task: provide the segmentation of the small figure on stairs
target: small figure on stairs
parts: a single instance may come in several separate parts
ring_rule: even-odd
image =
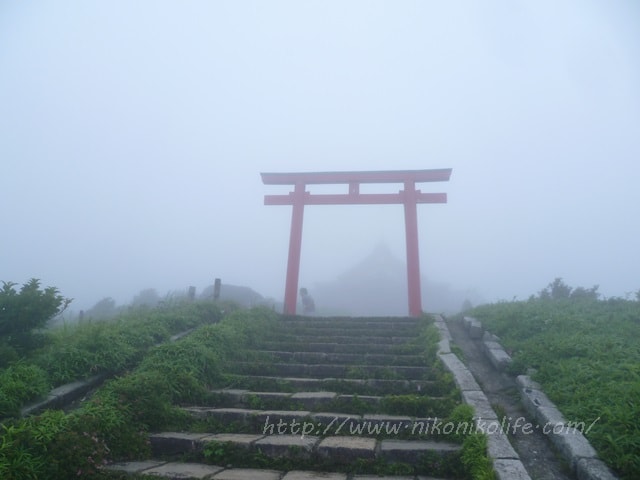
[[[308,315],[315,313],[315,304],[313,299],[308,293],[307,288],[301,288],[300,293],[302,301],[303,309],[303,314]]]

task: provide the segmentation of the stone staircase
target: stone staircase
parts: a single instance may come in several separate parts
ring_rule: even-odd
[[[278,328],[263,335],[256,350],[249,353],[248,359],[230,365],[225,384],[212,392],[206,405],[183,407],[192,420],[188,431],[155,433],[149,436],[154,459],[108,465],[109,470],[136,476],[227,480],[240,479],[406,479],[461,478],[460,444],[451,442],[435,427],[459,402],[459,392],[420,334],[426,327],[426,319],[398,318],[322,318],[283,317]]]

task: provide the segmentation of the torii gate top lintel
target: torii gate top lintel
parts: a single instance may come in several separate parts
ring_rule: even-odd
[[[452,169],[431,169],[427,170],[406,170],[384,171],[321,172],[273,173],[261,173],[263,184],[270,185],[321,184],[360,183],[403,183],[408,181],[413,182],[425,182],[448,181],[451,174]]]
[[[426,182],[449,181],[452,169],[430,169],[424,170],[337,172],[261,173],[263,183],[267,185],[294,185],[294,191],[284,195],[265,195],[264,199],[265,205],[293,205],[284,306],[284,314],[295,314],[296,310],[304,205],[387,204],[404,204],[406,236],[409,314],[413,316],[422,315],[420,281],[419,252],[417,226],[417,203],[447,203],[446,193],[424,193],[414,187],[416,183]],[[362,194],[359,190],[360,183],[402,183],[405,189],[395,193]],[[348,184],[349,188],[347,194],[312,194],[306,191],[306,184]]]

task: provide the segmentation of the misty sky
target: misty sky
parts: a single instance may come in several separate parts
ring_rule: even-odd
[[[421,184],[422,191],[448,192],[449,204],[418,206],[422,274],[458,289],[474,289],[487,300],[526,298],[559,276],[572,286],[598,286],[605,296],[623,296],[640,288],[640,3],[633,1],[282,1],[44,1],[2,0],[0,7],[0,280],[22,283],[35,276],[75,300],[72,309],[87,308],[108,295],[125,304],[141,289],[152,287],[162,293],[195,285],[200,290],[220,276],[224,283],[247,285],[279,300],[283,297],[291,207],[263,206],[263,195],[288,192],[288,188],[261,185],[260,172],[454,168],[450,183]],[[333,278],[385,242],[401,260],[405,256],[402,206],[310,207],[306,208],[300,282],[307,287]]]

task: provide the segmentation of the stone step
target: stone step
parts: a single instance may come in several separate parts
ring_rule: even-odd
[[[274,351],[300,351],[311,352],[334,353],[373,354],[388,354],[392,355],[411,354],[418,354],[424,351],[424,347],[419,345],[397,344],[372,345],[365,343],[344,344],[338,343],[319,343],[315,341],[311,343],[306,342],[290,343],[279,341],[264,341],[260,343],[261,348]]]
[[[345,326],[317,325],[288,325],[282,325],[282,332],[290,334],[303,335],[307,336],[312,335],[331,335],[342,334],[348,336],[357,336],[366,335],[385,336],[390,334],[394,336],[413,337],[417,336],[420,332],[420,328],[418,325],[370,324],[365,324]]]
[[[214,420],[221,424],[233,424],[234,428],[241,428],[244,433],[268,435],[311,435],[321,437],[343,434],[354,436],[366,436],[371,437],[386,436],[422,438],[439,433],[433,427],[438,424],[438,417],[413,418],[409,416],[368,413],[364,414],[352,414],[332,412],[313,412],[309,410],[262,410],[238,408],[217,408],[196,406],[182,408],[195,418],[202,420]],[[376,398],[366,399],[362,401],[379,402]]]
[[[159,460],[149,460],[145,461],[115,463],[105,466],[107,470],[123,473],[129,475],[148,476],[156,478],[162,478],[196,480],[202,479],[221,480],[346,480],[350,478],[354,480],[439,480],[433,477],[419,476],[405,476],[357,475],[350,476],[346,473],[338,472],[322,472],[303,470],[282,471],[267,469],[243,468],[229,468],[192,462],[170,462]]]
[[[315,390],[334,391],[340,393],[365,394],[405,394],[418,393],[437,396],[442,394],[440,381],[427,380],[385,379],[377,378],[357,379],[332,377],[320,378],[307,377],[303,378],[297,377],[288,377],[253,375],[237,375],[227,375],[228,384],[239,389],[248,389],[277,392],[286,391]]]
[[[344,326],[368,324],[375,325],[421,325],[424,320],[414,317],[281,317],[281,323],[288,325],[331,325],[337,328]]]
[[[378,440],[374,438],[358,436],[336,435],[322,437],[313,435],[295,434],[227,434],[164,432],[149,435],[151,449],[154,456],[198,455],[203,453],[207,445],[211,447],[211,442],[223,443],[228,452],[233,448],[246,450],[246,454],[236,456],[249,459],[251,455],[259,453],[270,458],[284,458],[294,460],[323,462],[330,458],[333,465],[347,465],[360,460],[395,462],[418,464],[425,455],[432,460],[439,457],[443,460],[452,461],[460,452],[461,446],[456,444],[423,440],[404,440],[386,439]],[[252,465],[233,465],[243,467]]]
[[[231,373],[258,375],[279,375],[285,377],[310,377],[314,378],[321,377],[360,378],[382,378],[411,380],[434,379],[434,373],[431,368],[424,366],[396,366],[362,365],[318,364],[284,363],[262,364],[247,362],[237,362],[230,366]]]
[[[404,344],[413,339],[413,336],[404,336],[395,334],[383,335],[352,335],[339,334],[333,335],[300,335],[284,333],[281,334],[277,333],[272,335],[266,335],[263,337],[265,341],[276,341],[295,344],[303,343],[329,343],[352,344],[369,344],[372,352],[376,352],[377,345],[395,345]]]
[[[211,391],[211,400],[206,404],[217,408],[288,409],[297,409],[314,411],[330,409],[347,412],[364,411],[374,411],[389,401],[398,401],[398,397],[392,396],[343,394],[330,391],[321,391],[273,392],[253,391],[242,389],[223,389]],[[427,409],[436,402],[444,400],[442,397],[419,395],[412,395],[404,398],[408,401],[415,399],[424,399],[423,408]]]
[[[297,363],[306,363],[352,364],[375,365],[418,366],[424,366],[426,363],[426,357],[419,355],[398,355],[380,354],[336,353],[313,352],[301,351],[290,351],[260,350],[257,352],[265,354],[279,361],[283,361]]]

